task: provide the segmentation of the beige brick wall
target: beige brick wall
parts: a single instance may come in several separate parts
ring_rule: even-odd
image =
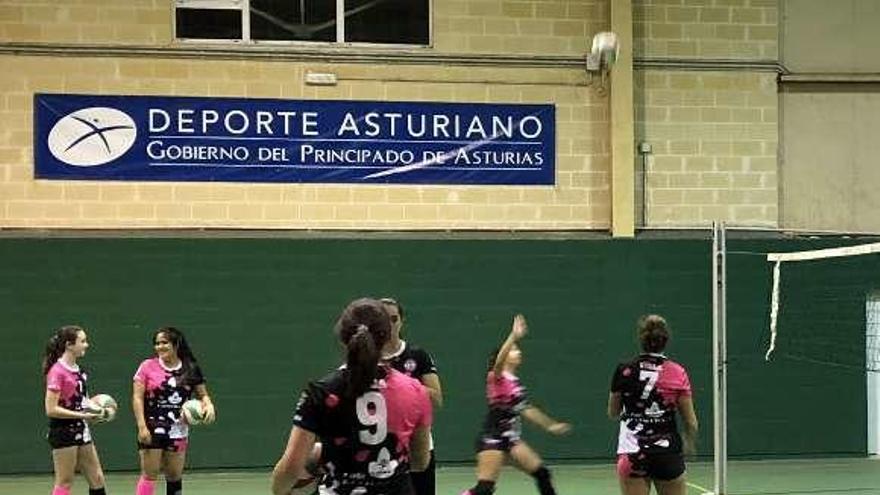
[[[774,227],[778,218],[777,156],[777,102],[775,74],[715,72],[649,71],[636,75],[637,138],[652,145],[653,153],[648,156],[646,170],[646,222],[652,226],[690,226],[703,224],[719,219],[737,225]]]
[[[607,0],[434,0],[434,47],[437,51],[455,53],[529,54],[564,56],[581,56],[588,50],[590,37],[597,32],[607,30],[610,23],[610,11]]]
[[[557,55],[582,55],[587,48],[590,35],[608,28],[609,13],[606,0],[433,0],[433,47],[435,52],[454,53],[471,53]],[[0,4],[0,40],[23,42],[79,43],[92,44],[96,43],[164,46],[173,43],[173,0],[126,0],[118,3],[105,0],[3,0]]]
[[[645,172],[645,218],[647,226],[658,227],[702,226],[714,220],[723,220],[733,225],[774,227],[778,225],[778,183],[777,168],[778,110],[776,74],[734,67],[732,71],[710,72],[699,70],[639,70],[635,75],[636,139],[652,145],[653,153],[647,157]],[[776,0],[634,0],[634,48],[636,56],[687,64],[716,59],[746,62],[775,61],[778,56],[778,16]]]
[[[210,227],[350,229],[600,229],[609,226],[608,100],[584,85],[585,77],[579,70],[551,69],[344,65],[326,66],[282,62],[56,58],[51,57],[1,56],[0,83],[0,226],[14,227],[122,228],[127,227]],[[555,103],[557,111],[557,186],[359,186],[280,184],[88,182],[34,180],[32,157],[32,99],[35,92],[263,97],[517,103]],[[338,74],[341,83],[334,87],[303,86],[303,71],[329,69]]]
[[[172,16],[172,0],[129,0],[119,1],[97,0],[3,0],[0,4],[0,40],[17,42],[111,44],[164,45],[171,43],[173,33]]]
[[[645,57],[762,60],[776,60],[778,56],[778,0],[633,0],[634,46],[635,57]]]
[[[5,68],[0,77],[0,225],[12,227],[164,227],[458,229],[605,229],[610,225],[608,100],[586,85],[582,70],[484,67],[327,64],[251,61],[34,57],[9,55],[0,57]],[[555,187],[514,187],[374,186],[177,183],[103,183],[34,181],[31,145],[31,96],[38,91],[48,92],[419,101],[556,103],[557,112],[557,183]],[[654,145],[647,176],[648,226],[696,226],[716,218],[748,226],[777,224],[776,129],[777,111],[774,75],[745,72],[716,73],[654,70],[636,72],[636,138]],[[582,56],[592,33],[608,28],[610,0],[434,0],[434,49],[435,53]],[[691,60],[713,59],[764,60],[777,58],[777,14],[775,0],[634,0],[635,56]],[[171,2],[159,0],[128,1],[125,16],[101,0],[8,0],[0,3],[0,33],[5,41],[168,45],[171,41]],[[336,72],[341,83],[334,87],[312,87],[301,84],[306,70]]]

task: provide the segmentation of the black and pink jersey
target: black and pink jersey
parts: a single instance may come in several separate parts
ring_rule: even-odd
[[[382,359],[396,370],[407,375],[420,380],[425,374],[437,374],[438,372],[435,362],[429,353],[423,349],[411,345],[407,342],[401,340],[400,348],[393,354]]]
[[[650,453],[680,453],[682,448],[681,438],[677,430],[676,413],[679,397],[691,397],[692,391],[688,375],[684,367],[660,354],[643,354],[631,362],[620,364],[617,368],[612,379],[611,392],[620,394],[623,408],[621,416],[617,454],[626,454],[639,452]]]
[[[58,360],[50,369],[46,376],[46,386],[47,390],[59,393],[59,406],[72,411],[80,412],[84,411],[88,399],[87,382],[87,374],[80,367],[71,367]],[[83,419],[61,418],[50,418],[50,430],[63,430],[64,437],[79,443],[87,443],[91,441],[91,434],[87,423]]]
[[[408,342],[401,340],[399,349],[391,355],[383,357],[383,361],[392,368],[406,375],[421,381],[423,376],[430,374],[437,374],[438,372],[436,365],[431,355],[425,350],[415,346],[410,345]],[[430,451],[434,450],[433,434],[431,435],[429,445]]]
[[[409,444],[414,431],[421,427],[430,427],[432,420],[432,407],[427,391],[420,382],[390,368],[385,368],[385,377],[377,380],[369,391],[354,400],[345,398],[346,370],[342,368],[321,379],[310,383],[300,397],[293,420],[294,425],[316,434],[322,444],[322,464],[325,474],[321,482],[322,494],[354,495],[399,494],[409,479]]]
[[[489,371],[486,380],[486,394],[488,405],[488,412],[485,420],[482,435],[484,444],[487,438],[493,438],[499,441],[503,439],[506,443],[519,441],[521,434],[521,422],[520,415],[529,405],[525,388],[516,376],[506,371],[497,376],[494,371]]]
[[[144,403],[144,417],[148,428],[153,435],[164,436],[174,439],[186,438],[188,434],[188,427],[182,419],[181,408],[183,403],[193,397],[194,388],[206,382],[197,364],[186,376],[181,362],[174,368],[167,368],[157,356],[143,361],[134,375],[134,381],[142,384],[145,390]]]

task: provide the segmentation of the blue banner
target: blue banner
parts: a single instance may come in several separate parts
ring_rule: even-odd
[[[522,184],[551,185],[555,183],[555,109],[554,105],[468,104],[417,102],[338,101],[180,97],[36,94],[34,101],[34,149],[35,177],[43,179],[329,183],[482,184]]]

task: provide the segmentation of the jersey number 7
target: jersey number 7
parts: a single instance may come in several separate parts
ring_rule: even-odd
[[[646,381],[643,391],[641,395],[641,399],[647,399],[654,388],[659,377],[659,371],[644,370],[640,370],[639,377],[639,381]]]

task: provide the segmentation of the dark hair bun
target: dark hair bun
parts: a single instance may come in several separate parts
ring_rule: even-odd
[[[661,316],[651,314],[644,317],[644,326],[647,331],[653,331],[659,329],[666,330],[667,326],[665,319]]]
[[[669,339],[669,329],[666,321],[662,316],[654,314],[650,314],[641,317],[638,322],[637,331],[643,352],[657,353],[662,352],[665,348]]]

